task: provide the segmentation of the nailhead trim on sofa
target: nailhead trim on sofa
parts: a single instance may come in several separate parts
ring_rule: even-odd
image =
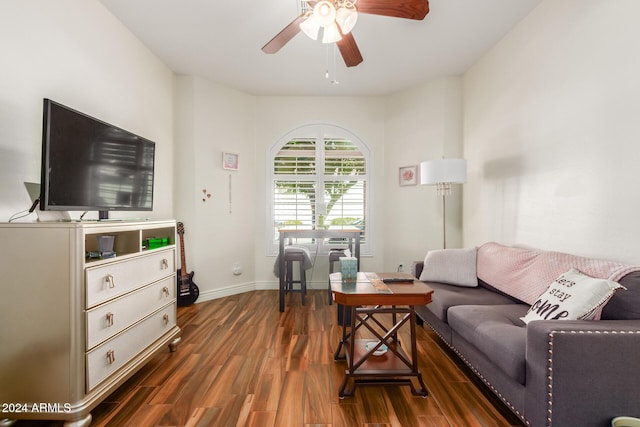
[[[548,387],[549,391],[548,394],[547,411],[548,415],[547,422],[547,427],[551,427],[553,416],[553,344],[554,338],[556,334],[627,334],[631,335],[640,334],[640,331],[621,331],[609,330],[605,331],[599,330],[572,330],[568,331],[564,330],[558,331],[554,330],[549,333],[548,349],[549,357],[547,361],[548,363],[548,380],[549,382]]]
[[[524,417],[490,382],[477,370],[475,366],[464,357],[456,348],[449,344],[447,340],[438,332],[432,326],[428,321],[424,321],[440,338],[447,346],[457,354],[460,358],[492,391],[527,425],[530,425],[530,422],[524,418]]]

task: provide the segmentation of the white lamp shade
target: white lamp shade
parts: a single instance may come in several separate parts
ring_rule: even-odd
[[[316,20],[320,26],[325,27],[335,23],[336,14],[336,10],[332,2],[325,0],[319,2],[315,5],[313,10],[313,14]]]
[[[320,26],[315,18],[315,17],[312,13],[305,21],[300,24],[300,28],[307,36],[313,40],[317,40],[320,28]]]
[[[447,183],[458,184],[466,182],[467,172],[467,163],[465,159],[450,159],[440,159],[421,162],[420,167],[420,183],[423,185],[435,185],[439,183]]]
[[[354,27],[357,21],[358,15],[357,11],[353,8],[350,9],[345,7],[342,7],[337,10],[336,15],[336,21],[341,28],[343,34],[349,33]]]
[[[337,24],[334,22],[333,24],[325,27],[323,32],[323,36],[322,43],[334,43],[342,39]]]

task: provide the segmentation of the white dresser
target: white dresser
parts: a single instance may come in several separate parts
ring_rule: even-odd
[[[176,322],[176,222],[172,221],[55,222],[13,223],[0,223],[0,273],[0,316],[0,419],[50,419],[67,420],[67,425],[82,426],[91,423],[90,410],[141,367],[155,353],[166,345],[174,352],[179,341],[180,330]],[[114,236],[114,258],[97,258],[97,236]],[[167,245],[147,250],[147,239],[166,239]]]

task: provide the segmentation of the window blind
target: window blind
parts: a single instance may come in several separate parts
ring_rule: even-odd
[[[356,145],[348,139],[319,137],[319,138],[299,138],[291,139],[280,148],[273,159],[273,197],[274,243],[278,237],[278,228],[285,227],[319,228],[347,226],[360,228],[362,243],[366,240],[366,223],[367,165],[366,158]],[[321,242],[327,244],[341,243],[332,238],[330,242]],[[309,241],[296,243],[317,243]]]

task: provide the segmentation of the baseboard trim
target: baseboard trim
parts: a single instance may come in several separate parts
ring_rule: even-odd
[[[196,303],[208,301],[217,299],[238,294],[243,293],[249,292],[255,290],[255,284],[252,282],[248,283],[245,283],[229,286],[222,288],[212,290],[202,291],[200,293],[198,299]]]
[[[257,290],[279,290],[279,282],[275,281],[264,281],[262,282],[250,282],[233,285],[213,290],[201,291],[197,300],[196,303],[208,301]],[[318,290],[326,290],[328,285],[326,281],[307,282],[307,289]]]

